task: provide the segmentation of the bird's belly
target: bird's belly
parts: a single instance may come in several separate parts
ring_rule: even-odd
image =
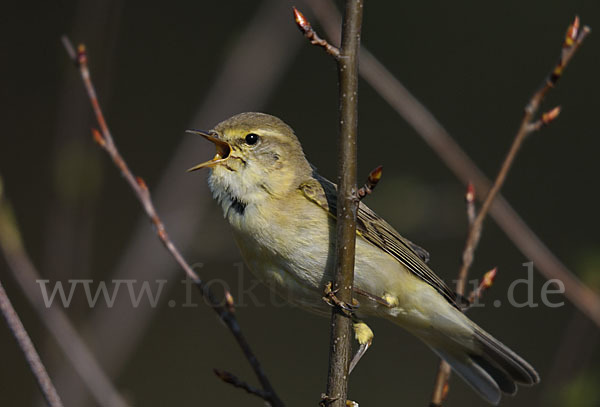
[[[333,268],[335,252],[335,224],[319,207],[313,207],[319,210],[312,214],[295,217],[298,221],[278,225],[276,217],[253,217],[254,223],[249,225],[247,217],[243,222],[232,222],[234,238],[248,267],[259,280],[279,295],[293,304],[317,313],[329,313],[329,308],[322,298],[325,286],[333,280]],[[405,323],[426,324],[428,318],[422,314],[420,299],[422,292],[432,290],[429,285],[415,276],[394,258],[357,235],[354,286],[357,290],[354,296],[359,302],[358,314],[365,316],[374,315],[397,319],[406,319]],[[389,305],[359,293],[363,291],[379,298],[386,298],[391,301]]]
[[[235,240],[248,267],[255,276],[259,280],[280,296],[292,304],[319,313],[328,312],[328,307],[322,298],[324,287],[331,278],[330,251],[328,247],[328,240],[321,241],[325,244],[319,244],[317,239],[309,243],[296,234],[293,239],[301,241],[292,245],[288,242],[280,245],[280,240],[272,236],[268,239],[260,239],[261,244],[254,237],[240,231],[234,231]]]

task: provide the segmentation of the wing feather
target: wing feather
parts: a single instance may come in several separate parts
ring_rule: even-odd
[[[456,293],[448,287],[444,281],[439,277],[425,264],[430,259],[427,251],[403,237],[390,225],[364,204],[360,202],[357,215],[357,234],[372,244],[393,256],[411,272],[434,288],[450,303],[459,309]],[[326,210],[335,218],[337,213],[337,188],[335,184],[314,172],[313,179],[301,184],[300,188],[305,196]]]

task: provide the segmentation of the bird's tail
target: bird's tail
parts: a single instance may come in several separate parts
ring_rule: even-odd
[[[490,403],[496,406],[499,402],[502,394],[514,395],[517,391],[517,384],[529,386],[536,384],[540,381],[539,375],[532,366],[514,352],[472,322],[468,321],[472,324],[473,330],[472,343],[467,347],[447,338],[453,342],[451,346],[438,346],[429,344],[433,351],[446,361],[459,376],[464,380],[482,397]]]

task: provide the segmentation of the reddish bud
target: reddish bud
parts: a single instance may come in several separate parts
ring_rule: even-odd
[[[542,114],[542,118],[541,119],[543,124],[546,125],[548,124],[557,118],[560,113],[561,109],[560,106],[558,106],[547,112]]]
[[[470,181],[467,186],[467,191],[465,195],[465,198],[466,202],[470,204],[474,202],[475,200],[475,188],[474,186]]]
[[[442,391],[442,400],[445,400],[447,398],[449,391],[449,383],[446,381],[444,384]]]
[[[492,286],[497,273],[497,267],[496,267],[491,270],[485,273],[482,280],[481,285],[483,288],[487,289],[491,287]]]
[[[94,128],[92,128],[92,132],[93,138],[96,143],[102,147],[104,147],[106,143],[104,138],[100,132],[100,131]]]
[[[77,48],[77,63],[82,64],[86,63],[87,61],[87,55],[86,48],[84,44],[79,44]]]
[[[233,313],[235,309],[234,308],[234,299],[230,292],[229,291],[225,291],[225,299],[228,311],[231,313]]]
[[[565,38],[565,43],[564,45],[568,47],[572,46],[574,42],[577,38],[579,33],[580,21],[578,16],[575,16],[575,18],[572,24],[568,27],[567,32]]]
[[[381,165],[372,170],[369,176],[369,181],[374,184],[375,184],[380,181],[380,180],[382,176],[382,167]]]
[[[136,181],[139,186],[143,191],[147,191],[148,189],[148,188],[145,182],[142,177],[136,176]]]
[[[293,12],[295,20],[296,23],[301,31],[306,32],[312,29],[311,25],[303,14],[295,7],[293,7]]]

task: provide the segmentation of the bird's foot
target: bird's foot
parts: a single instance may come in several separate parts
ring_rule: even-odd
[[[374,335],[372,331],[367,324],[361,321],[356,321],[353,325],[355,337],[359,344],[359,347],[350,364],[349,369],[349,374],[351,373],[359,361],[364,355],[370,346],[371,346]]]
[[[325,286],[323,300],[329,305],[336,308],[344,315],[353,319],[354,315],[354,310],[359,306],[358,302],[354,299],[352,300],[353,304],[349,304],[345,302],[340,300],[336,295],[338,289],[334,290],[332,288],[332,283],[330,282]]]
[[[388,293],[384,293],[381,297],[370,293],[361,289],[354,287],[353,289],[356,294],[363,296],[374,302],[387,308],[392,308],[396,307],[399,303],[398,297],[392,295]]]
[[[381,297],[385,304],[388,308],[393,308],[399,305],[399,302],[398,297],[387,293],[383,293],[385,294]]]
[[[319,403],[319,406],[323,407],[327,407],[328,406],[337,400],[338,400],[338,397],[331,397],[324,393],[321,394],[321,399]]]
[[[328,406],[340,398],[332,397],[331,397],[324,393],[321,394],[321,399],[319,403],[319,406],[323,407],[327,407]],[[357,402],[350,400],[346,400],[346,407],[359,407],[359,405]]]

